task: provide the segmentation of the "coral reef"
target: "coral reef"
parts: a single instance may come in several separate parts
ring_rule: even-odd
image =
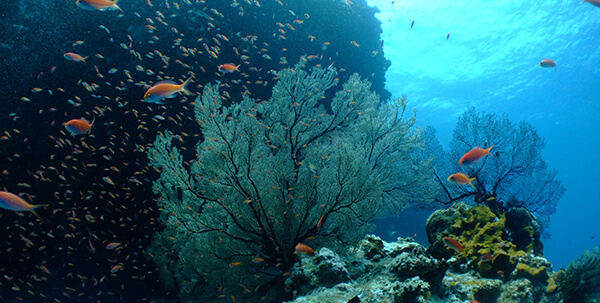
[[[308,296],[299,298],[292,302],[343,302],[359,294],[360,302],[425,302],[430,297],[432,290],[432,285],[440,285],[446,268],[444,263],[427,255],[424,247],[410,239],[399,238],[397,242],[388,243],[373,235],[368,235],[354,248],[350,248],[346,254],[343,268],[348,268],[351,280],[328,289],[321,287],[330,284],[330,280],[321,284],[315,282],[325,279],[320,268],[339,268],[343,267],[324,264],[339,264],[339,258],[322,258],[323,249],[319,250],[319,255],[302,262],[301,266],[294,267],[292,273],[286,282],[289,290],[297,294],[305,292],[312,286],[313,290]],[[340,292],[340,287],[347,289],[346,294]],[[340,271],[342,277],[346,275],[345,271]],[[311,285],[306,287],[307,282]]]
[[[531,214],[524,209],[520,208],[513,209],[504,214],[495,214],[487,206],[479,205],[471,207],[463,203],[457,203],[448,209],[436,211],[428,220],[426,226],[428,239],[431,244],[427,251],[433,256],[446,259],[455,256],[466,259],[470,266],[476,268],[483,277],[490,278],[510,279],[509,275],[517,268],[516,277],[535,277],[536,283],[545,283],[550,269],[548,262],[535,261],[534,256],[542,253],[542,245],[540,239],[540,226]],[[464,246],[464,252],[457,252],[444,245],[443,237],[449,237],[454,239]]]
[[[511,208],[505,213],[506,221],[505,227],[508,233],[512,243],[516,245],[518,250],[528,251],[532,251],[537,255],[541,255],[543,252],[543,246],[540,240],[542,227],[529,211],[524,208]]]
[[[600,248],[596,247],[592,252],[587,251],[577,259],[569,264],[566,270],[559,271],[553,278],[556,282],[557,288],[560,292],[564,303],[568,303],[597,302],[600,297]]]
[[[320,286],[331,287],[335,285],[349,280],[349,273],[344,263],[337,254],[327,248],[321,248],[315,256],[307,256],[303,257],[301,262],[296,264],[292,269],[291,274],[286,283],[294,291],[295,295],[308,293],[306,292]]]
[[[589,294],[599,290],[598,275],[600,264],[598,253],[585,255],[586,269],[597,276],[583,275],[581,261],[560,275],[552,274],[552,264],[536,252],[536,247],[542,247],[533,236],[528,242],[519,237],[515,244],[511,235],[515,234],[506,227],[510,218],[512,226],[526,226],[535,232],[535,224],[527,221],[534,218],[519,211],[509,216],[493,214],[486,206],[471,207],[458,202],[454,207],[434,213],[427,222],[428,237],[433,244],[427,249],[410,238],[399,238],[396,242],[388,243],[376,236],[368,235],[354,247],[348,247],[338,256],[329,250],[321,249],[318,256],[303,258],[302,264],[295,267],[287,281],[288,291],[293,291],[295,295],[305,294],[292,302],[348,302],[357,296],[361,302],[463,302],[473,299],[481,303],[517,303],[560,302],[559,291],[575,287],[574,278],[565,280],[566,272],[587,282],[588,288],[578,288]],[[440,239],[449,235],[464,245],[464,250],[450,250]],[[489,258],[481,259],[481,254],[490,254]],[[336,285],[334,281],[343,281]]]

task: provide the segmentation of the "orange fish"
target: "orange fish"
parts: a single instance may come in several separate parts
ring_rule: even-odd
[[[495,144],[491,147],[486,149],[478,148],[480,147],[475,147],[465,154],[463,156],[459,161],[459,165],[465,167],[471,167],[475,165],[482,158],[487,155],[493,156],[494,155],[489,152],[495,145]]]
[[[543,59],[539,64],[541,67],[548,68],[554,67],[556,72],[557,68],[556,63],[551,59]],[[598,3],[600,3],[600,0],[598,0]]]
[[[63,124],[67,130],[69,132],[73,135],[82,135],[88,133],[93,125],[93,122],[91,123],[82,117],[81,119],[73,119],[67,122],[63,123]]]
[[[219,65],[218,68],[219,71],[225,73],[231,73],[237,71],[239,71],[238,68],[241,65],[237,65],[237,66],[231,63],[224,63],[226,64]]]
[[[314,250],[310,247],[302,243],[298,243],[295,248],[295,249],[297,253],[301,253],[309,255],[314,256]]]
[[[87,59],[89,56],[82,57],[81,55],[75,53],[69,52],[68,52],[63,55],[67,60],[78,62],[84,62],[84,64],[86,64],[85,59]]]
[[[120,265],[116,265],[112,267],[111,268],[111,273],[115,273],[118,272],[118,271],[123,269],[124,268]]]
[[[444,237],[443,240],[446,245],[451,248],[457,251],[463,252],[465,248],[461,245],[455,240],[451,238],[448,237]]]
[[[323,219],[324,219],[322,215],[318,221],[317,226],[318,231],[320,229],[321,229],[323,223]]]
[[[148,89],[144,96],[144,101],[147,102],[160,104],[164,104],[163,99],[167,98],[171,98],[175,97],[175,93],[182,92],[189,95],[192,95],[192,93],[186,89],[186,86],[192,78],[189,78],[183,83],[179,85],[172,81],[162,81],[157,83]]]
[[[106,249],[112,250],[117,248],[119,247],[121,243],[119,242],[112,242],[108,244],[107,243]]]
[[[16,195],[9,192],[4,191],[0,191],[0,207],[5,209],[10,210],[17,212],[24,211],[30,211],[39,218],[41,218],[35,211],[36,208],[41,207],[46,207],[47,205],[38,204],[36,205],[32,205],[28,203],[23,199]]]
[[[77,0],[76,4],[81,8],[87,10],[95,10],[99,11],[112,10],[119,10],[123,12],[121,8],[116,4],[117,0],[110,1],[108,0]]]
[[[461,185],[470,184],[474,189],[475,187],[472,183],[473,180],[476,180],[476,178],[469,178],[469,176],[463,173],[455,173],[448,177],[447,181],[453,184]]]
[[[587,2],[597,7],[600,7],[600,0],[584,0],[579,3],[582,4],[582,3]]]

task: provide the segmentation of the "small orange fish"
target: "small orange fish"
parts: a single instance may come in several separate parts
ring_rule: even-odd
[[[461,245],[457,241],[453,239],[448,237],[444,237],[443,240],[446,245],[451,248],[457,251],[463,252],[465,248]]]
[[[80,119],[73,119],[67,122],[63,123],[64,126],[67,130],[69,132],[73,135],[82,135],[88,133],[93,125],[93,120],[92,123],[91,123],[83,118]]]
[[[468,152],[464,154],[462,158],[459,161],[459,165],[465,167],[471,167],[475,165],[482,158],[487,155],[493,156],[494,155],[490,153],[490,151],[495,145],[495,143],[492,147],[485,149],[481,149],[483,148],[476,147],[472,149]]]
[[[63,57],[68,60],[78,62],[82,62],[86,65],[85,58],[86,60],[89,56],[82,57],[81,55],[75,53],[69,52],[68,52],[64,54]]]
[[[224,63],[226,64],[219,65],[218,68],[219,71],[225,73],[231,73],[237,71],[239,71],[238,68],[241,65],[237,65],[237,66],[231,63]]]
[[[43,265],[41,265],[40,268],[43,272],[49,275],[51,275],[51,273],[49,269]]]
[[[117,0],[110,1],[108,0],[77,0],[76,4],[81,8],[87,10],[95,10],[99,11],[112,10],[119,10],[123,12],[121,8],[116,4]]]
[[[600,7],[600,0],[584,0],[579,3],[582,4],[582,3],[587,2],[597,7]]]
[[[317,223],[317,230],[321,229],[323,222],[323,216],[321,216]]]
[[[461,185],[470,184],[474,189],[475,187],[472,183],[473,180],[476,180],[476,178],[469,178],[469,176],[463,173],[455,173],[448,177],[447,181],[453,184]]]
[[[310,247],[302,243],[298,243],[295,248],[295,249],[297,253],[301,253],[309,255],[314,256],[314,250]]]
[[[160,104],[164,104],[162,100],[166,98],[171,98],[175,97],[175,93],[182,92],[189,95],[194,94],[186,89],[186,85],[190,82],[191,78],[189,78],[183,83],[179,85],[172,81],[162,81],[157,83],[148,89],[144,96],[144,101],[147,102]]]
[[[116,265],[112,267],[110,271],[112,272],[110,273],[114,273],[118,272],[118,271],[123,269],[124,268],[120,265]]]
[[[554,67],[556,72],[557,69],[555,61],[554,61],[551,59],[543,59],[539,64],[541,67],[548,68]],[[600,4],[600,1],[599,2]]]
[[[119,247],[121,243],[119,242],[112,242],[108,244],[107,243],[106,249],[112,250],[117,248]]]
[[[47,204],[43,205],[43,204],[32,205],[28,203],[23,199],[16,195],[9,192],[4,191],[0,191],[0,207],[5,209],[10,210],[17,212],[24,211],[30,211],[39,218],[41,218],[35,211],[36,208],[42,207],[46,207]]]

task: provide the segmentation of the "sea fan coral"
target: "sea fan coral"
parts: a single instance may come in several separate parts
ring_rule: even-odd
[[[557,282],[558,288],[562,294],[564,303],[570,303],[575,302],[579,303],[586,302],[595,302],[594,299],[600,295],[600,247],[596,247],[592,252],[587,251],[577,259],[570,263],[565,271],[557,277]]]
[[[183,301],[197,301],[202,294],[210,299],[220,295],[209,290],[224,290],[238,298],[269,296],[269,300],[281,302],[292,294],[280,292],[292,266],[299,261],[295,246],[302,241],[316,249],[325,246],[358,242],[374,218],[404,209],[412,202],[429,198],[430,161],[417,161],[411,155],[422,146],[421,131],[415,127],[416,114],[408,115],[406,98],[382,104],[378,96],[370,91],[370,84],[356,75],[352,76],[335,95],[327,91],[338,83],[334,68],[313,67],[309,70],[301,63],[278,73],[272,96],[268,101],[251,99],[247,94],[235,102],[221,96],[218,84],[204,86],[204,94],[195,100],[195,113],[203,139],[198,143],[196,157],[188,163],[174,141],[176,135],[169,132],[158,135],[155,143],[149,151],[150,164],[161,173],[153,188],[161,196],[162,220],[166,228],[157,234],[150,252],[162,271],[164,281],[178,290]]]

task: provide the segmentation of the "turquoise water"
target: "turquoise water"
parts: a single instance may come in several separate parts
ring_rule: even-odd
[[[550,220],[550,238],[545,240],[545,256],[557,267],[563,267],[583,252],[599,244],[600,236],[600,203],[600,160],[597,155],[600,136],[600,19],[600,9],[587,3],[556,1],[533,3],[517,1],[409,1],[369,0],[369,4],[378,7],[381,12],[376,15],[382,22],[385,57],[393,62],[386,74],[386,87],[395,97],[405,93],[417,109],[420,125],[434,125],[441,143],[447,146],[458,117],[471,105],[480,110],[499,114],[506,113],[513,122],[524,120],[536,127],[547,144],[543,155],[549,167],[556,170],[567,191]],[[557,69],[539,67],[539,61],[551,57],[557,64]],[[414,27],[409,29],[413,19]]]

